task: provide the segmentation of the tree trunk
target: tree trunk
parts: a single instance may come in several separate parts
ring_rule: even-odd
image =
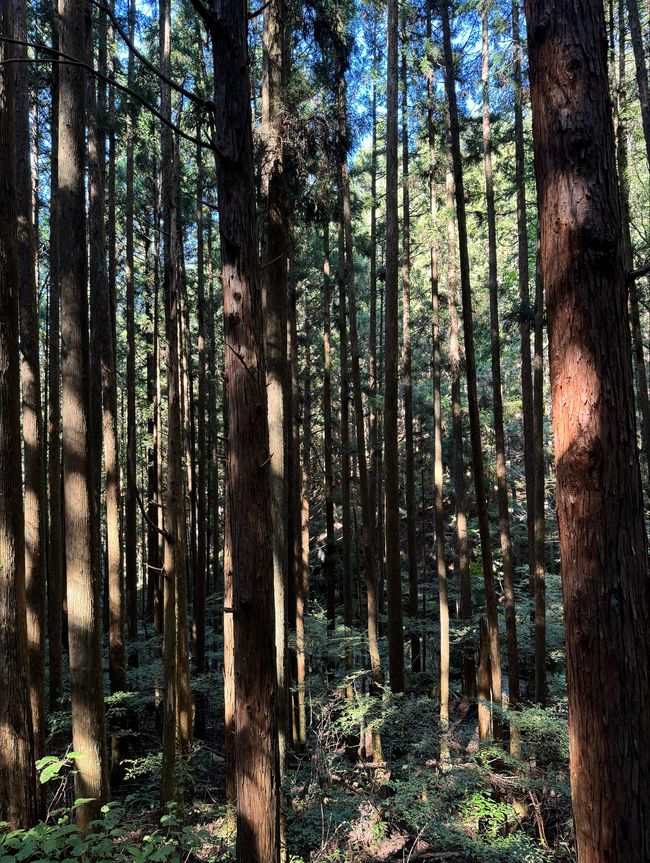
[[[343,583],[344,625],[349,633],[353,625],[352,582],[351,516],[350,493],[350,450],[349,427],[349,393],[347,307],[345,284],[345,249],[344,228],[341,221],[338,228],[338,267],[339,301],[340,385],[340,446],[341,480],[342,536],[342,573]]]
[[[524,135],[523,118],[524,94],[522,76],[522,51],[519,18],[519,0],[513,0],[511,8],[512,22],[514,102],[515,174],[517,218],[517,259],[520,308],[519,317],[523,434],[524,444],[524,463],[526,498],[529,582],[534,584],[534,440],[533,417],[533,387],[530,339],[531,327],[531,314],[529,292],[529,280],[528,235],[526,203]]]
[[[534,429],[535,437],[534,464],[535,468],[534,481],[534,534],[535,568],[534,593],[535,607],[534,615],[535,669],[535,701],[541,704],[545,703],[547,693],[546,674],[546,629],[544,544],[545,518],[544,436],[543,348],[544,290],[542,271],[538,260],[536,276],[534,345]]]
[[[61,481],[61,449],[60,436],[61,414],[60,397],[61,393],[60,310],[58,168],[59,80],[59,64],[53,64],[52,69],[50,137],[51,141],[50,176],[49,250],[50,284],[48,336],[48,478],[49,528],[48,589],[47,593],[48,623],[49,709],[56,711],[62,692],[63,595],[64,591],[62,498]],[[53,9],[52,42],[54,47],[58,49],[58,29],[55,0]]]
[[[417,507],[415,493],[415,476],[413,426],[411,323],[410,281],[411,277],[410,242],[409,148],[408,119],[408,83],[406,18],[403,12],[402,27],[401,87],[402,130],[402,193],[403,209],[402,232],[402,322],[403,342],[402,346],[403,392],[406,455],[405,472],[407,542],[407,553],[409,588],[409,615],[412,629],[410,635],[411,657],[411,668],[414,673],[421,670],[420,639],[415,627],[418,614],[418,580],[416,534]]]
[[[288,700],[286,629],[288,579],[293,575],[293,568],[288,566],[287,532],[288,480],[285,470],[285,418],[284,413],[288,375],[286,321],[287,317],[288,213],[284,157],[284,90],[287,10],[285,0],[275,0],[264,10],[262,82],[262,132],[264,136],[264,151],[261,170],[262,194],[266,207],[265,265],[262,276],[262,293],[268,408],[268,430],[270,458],[271,516],[273,535],[273,579],[274,587],[278,725],[280,769],[284,774],[288,728],[287,706]],[[298,454],[292,450],[294,458],[299,460]],[[294,534],[301,529],[294,525]]]
[[[481,546],[481,551],[490,647],[490,666],[492,697],[493,702],[500,707],[502,699],[497,600],[494,582],[491,545],[485,489],[480,422],[477,388],[471,288],[464,187],[457,103],[453,67],[453,61],[448,8],[445,1],[442,6],[442,13],[445,71],[445,82],[449,112],[451,145],[458,230],[458,245],[459,253],[468,400],[472,453],[472,462]],[[494,735],[498,739],[501,735],[500,724],[496,715],[493,724]]]
[[[134,147],[135,128],[134,100],[128,99],[125,134],[126,142],[126,155],[125,238],[126,245],[125,272],[127,350],[126,357],[127,429],[126,464],[125,536],[125,566],[126,616],[129,645],[128,660],[130,666],[138,666],[138,653],[134,646],[138,636],[137,593],[137,524],[136,513],[137,501],[136,450],[136,425],[135,386],[136,365],[135,344],[135,291],[134,268]],[[128,0],[128,17],[129,39],[133,44],[135,25],[135,0]],[[127,84],[132,90],[134,73],[134,54],[129,50],[127,73]]]
[[[310,320],[306,294],[305,296],[305,322],[304,326],[305,344],[305,363],[303,383],[302,474],[301,505],[302,556],[296,586],[296,632],[297,700],[298,728],[297,743],[300,750],[304,748],[307,739],[306,694],[305,617],[309,583],[310,566],[309,561],[309,521],[310,505],[308,493],[309,487],[311,443],[311,381]]]
[[[247,11],[245,5],[212,0],[209,17],[215,67],[215,123],[217,183],[219,199],[224,316],[226,397],[228,406],[228,471],[227,488],[234,587],[235,715],[237,734],[237,860],[241,863],[277,863],[280,853],[279,830],[280,799],[276,704],[277,684],[274,633],[273,557],[269,541],[271,529],[266,380],[264,359],[255,204],[247,35]]]
[[[392,692],[402,692],[404,688],[404,653],[400,545],[399,500],[398,402],[398,252],[399,248],[397,139],[398,111],[398,0],[389,0],[387,28],[387,106],[386,129],[386,268],[385,291],[385,326],[384,437],[386,574],[388,595],[389,682]]]
[[[499,324],[496,222],[491,144],[489,89],[489,37],[488,6],[484,4],[482,12],[482,82],[483,104],[482,121],[487,222],[488,228],[488,290],[490,302],[491,366],[492,373],[493,413],[495,436],[497,492],[498,501],[500,540],[502,555],[508,668],[509,702],[515,706],[519,700],[519,668],[514,587],[514,574],[508,501],[509,495],[506,462],[506,452],[503,413],[501,365],[501,348]]]
[[[22,485],[21,467],[19,317],[19,278],[16,197],[16,145],[14,64],[0,65],[0,414],[2,418],[2,433],[0,437],[0,721],[0,796],[3,802],[3,820],[7,821],[10,829],[29,828],[35,823],[38,813],[34,764],[34,744],[27,673],[28,661],[25,577],[25,541],[22,498],[16,492]],[[0,4],[0,28],[3,34],[13,35],[12,0],[3,0]],[[12,47],[3,41],[0,45],[0,59],[2,63],[12,58]]]
[[[30,108],[29,99],[28,64],[19,62],[15,66],[16,74],[15,97],[16,149],[16,192],[18,259],[18,274],[20,290],[20,333],[23,435],[24,445],[24,521],[25,577],[27,612],[28,671],[34,738],[34,756],[37,760],[44,755],[45,734],[45,527],[44,446],[39,353],[39,321],[38,298],[35,276],[35,239],[33,217],[33,197],[29,114]],[[26,0],[14,0],[14,27],[16,39],[28,39],[26,23]],[[16,55],[26,58],[26,49],[20,46]]]
[[[636,439],[627,296],[609,95],[603,7],[597,0],[556,3],[552,17],[538,0],[527,5],[534,148],[541,230],[541,263],[547,303],[553,426],[557,482],[557,504],[566,635],[571,782],[578,862],[624,860],[636,863],[650,859],[650,800],[646,788],[650,765],[650,717],[646,708],[650,698],[648,560]]]
[[[75,810],[80,829],[85,830],[108,798],[108,779],[104,712],[100,631],[99,574],[93,570],[93,499],[89,418],[89,354],[86,246],[85,242],[84,163],[85,73],[78,67],[61,64],[59,68],[60,88],[59,155],[59,211],[61,223],[78,238],[76,243],[60,243],[63,419],[63,448],[66,567],[68,610],[68,628],[73,744],[74,751],[84,755],[76,760],[75,792],[76,798],[93,798]],[[84,60],[84,10],[82,0],[59,0],[62,53]]]
[[[462,619],[469,620],[472,616],[471,577],[469,563],[463,446],[463,427],[461,397],[461,363],[458,328],[457,298],[458,278],[456,266],[457,246],[454,216],[454,177],[450,166],[447,172],[446,185],[448,269],[447,278],[448,305],[450,318],[449,357],[451,384],[454,488],[455,494],[457,551],[460,580],[460,610]],[[473,649],[466,643],[463,647],[463,675],[465,696],[471,699],[476,698],[476,663]]]
[[[334,498],[332,440],[331,355],[330,335],[331,323],[330,241],[329,224],[329,217],[325,217],[323,224],[323,411],[324,433],[325,500],[326,518],[326,550],[324,563],[326,587],[326,612],[328,633],[334,631],[336,623],[336,550],[334,530]]]

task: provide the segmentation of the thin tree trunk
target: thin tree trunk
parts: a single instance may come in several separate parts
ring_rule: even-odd
[[[442,7],[443,36],[445,68],[445,82],[449,112],[451,145],[458,230],[458,241],[465,349],[466,371],[472,452],[472,461],[481,546],[481,551],[490,647],[490,665],[492,700],[500,708],[502,699],[498,617],[498,610],[494,581],[491,545],[485,489],[478,396],[477,389],[471,288],[464,186],[456,92],[453,70],[453,59],[448,8],[445,1]],[[500,720],[495,715],[493,726],[495,738],[501,738]]]
[[[328,632],[334,632],[336,623],[336,551],[334,531],[334,498],[332,440],[331,354],[330,336],[331,322],[330,242],[329,216],[323,222],[323,411],[324,433],[325,500],[326,518],[326,550],[324,563],[326,587],[326,611]]]
[[[446,178],[447,236],[448,259],[447,280],[448,305],[450,318],[449,358],[451,382],[453,460],[456,518],[456,537],[460,586],[460,611],[462,620],[470,620],[472,616],[471,575],[469,565],[469,547],[468,543],[463,446],[463,427],[461,397],[461,362],[459,341],[457,303],[458,277],[456,262],[457,258],[457,246],[454,216],[454,176],[450,165]],[[465,695],[470,699],[476,698],[476,663],[473,649],[466,642],[463,646],[463,675]]]
[[[388,599],[389,682],[392,692],[402,692],[404,688],[404,648],[400,548],[399,499],[398,404],[398,253],[399,248],[397,131],[398,125],[398,0],[389,0],[387,27],[387,106],[386,129],[386,243],[384,387],[384,446],[386,571]]]
[[[7,821],[10,829],[29,828],[35,823],[38,813],[34,764],[34,740],[31,720],[28,661],[25,577],[25,541],[22,497],[17,491],[22,485],[21,470],[19,316],[19,276],[16,197],[16,117],[14,64],[0,65],[0,414],[2,418],[2,433],[0,437],[0,667],[0,796],[3,802],[3,820]],[[3,0],[0,4],[0,29],[3,34],[14,34],[12,0]],[[0,45],[0,63],[12,58],[12,47],[3,41]]]
[[[134,101],[129,98],[126,117],[126,162],[125,233],[126,248],[125,267],[127,351],[126,362],[127,422],[125,519],[125,564],[126,616],[129,645],[128,660],[130,666],[138,666],[138,654],[134,646],[138,636],[137,593],[137,522],[136,433],[135,380],[136,369],[135,342],[135,299],[134,254],[134,146],[135,129]],[[135,27],[135,0],[128,0],[128,18],[129,40],[133,43]],[[130,51],[128,56],[127,85],[132,90],[134,74],[134,54]]]
[[[541,704],[545,703],[547,693],[546,672],[546,628],[544,543],[545,523],[544,436],[543,348],[544,312],[544,288],[542,270],[538,259],[536,278],[534,346],[534,430],[535,434],[534,519],[535,575],[534,587],[535,609],[534,613],[535,647],[535,701]]]
[[[287,706],[288,702],[286,631],[287,622],[288,580],[294,571],[288,564],[287,531],[288,484],[291,480],[286,473],[285,458],[285,419],[284,412],[288,377],[286,320],[287,316],[288,213],[283,141],[284,89],[287,8],[284,0],[273,0],[264,10],[263,33],[262,99],[262,126],[265,146],[261,171],[262,193],[266,206],[265,266],[262,277],[262,292],[268,409],[268,429],[270,458],[271,514],[273,537],[273,568],[279,752],[281,775],[285,769],[288,728]],[[294,524],[294,535],[298,535],[300,527]],[[299,461],[299,455],[292,449],[293,458]]]
[[[378,501],[377,487],[379,482],[378,469],[378,412],[377,397],[378,393],[377,368],[377,87],[376,74],[378,62],[377,37],[378,23],[378,14],[374,14],[372,39],[373,37],[372,125],[371,186],[370,235],[370,288],[369,311],[369,391],[368,398],[369,408],[368,431],[369,463],[369,495],[373,518],[373,539],[378,572],[384,551],[378,541],[378,527],[377,523]]]
[[[203,170],[201,149],[197,147],[197,303],[199,368],[198,373],[197,426],[197,558],[195,572],[192,625],[193,657],[196,671],[199,675],[205,671],[205,604],[207,559],[206,536],[206,429],[205,425],[206,411],[206,355],[205,342],[206,338],[203,215]]]
[[[403,12],[402,29],[401,82],[402,136],[402,195],[403,205],[402,228],[402,311],[403,333],[402,356],[406,462],[405,466],[407,550],[409,589],[409,613],[412,629],[410,636],[412,672],[419,672],[421,668],[420,649],[420,639],[414,624],[418,616],[418,581],[416,531],[417,508],[415,492],[415,479],[413,423],[412,367],[410,282],[411,276],[410,241],[409,149],[408,118],[408,84],[406,18]]]
[[[519,18],[519,0],[512,0],[511,12],[512,18],[514,105],[515,172],[517,219],[517,257],[520,310],[519,320],[523,433],[524,443],[524,468],[525,476],[529,582],[534,583],[534,435],[533,422],[533,389],[530,339],[531,327],[531,315],[529,289],[528,229],[527,225],[523,112],[524,96],[522,76],[522,51]]]
[[[495,435],[497,490],[500,539],[502,553],[508,669],[509,701],[515,706],[519,700],[519,669],[514,588],[514,572],[508,502],[509,497],[503,412],[501,362],[501,347],[499,325],[497,253],[496,222],[491,144],[489,88],[489,37],[488,6],[486,1],[482,11],[482,82],[483,104],[482,120],[487,222],[488,228],[488,290],[490,301],[490,323],[493,412]]]
[[[92,571],[97,558],[93,551],[93,498],[89,417],[89,354],[86,246],[85,242],[84,163],[85,75],[81,68],[61,64],[59,68],[60,90],[59,155],[59,218],[77,238],[76,243],[61,243],[59,250],[61,279],[63,463],[64,471],[66,567],[68,610],[68,626],[73,750],[84,755],[76,760],[75,793],[77,798],[90,798],[89,802],[76,808],[77,823],[85,831],[108,798],[108,780],[100,638],[99,573]],[[82,0],[59,0],[62,53],[84,60],[84,10]]]
[[[49,253],[50,279],[48,345],[48,495],[50,521],[48,535],[49,544],[47,601],[48,605],[48,639],[49,707],[51,711],[57,709],[62,692],[63,591],[63,527],[62,512],[60,427],[61,423],[60,388],[61,363],[60,356],[60,286],[59,263],[58,147],[59,99],[59,64],[53,64],[52,70],[50,135],[51,143],[50,174]],[[52,28],[53,46],[58,49],[58,30],[56,14],[54,14]],[[56,1],[52,13],[56,13]]]
[[[338,261],[339,307],[340,391],[340,446],[341,480],[342,536],[342,545],[344,625],[349,633],[353,625],[351,521],[350,486],[349,396],[348,344],[345,278],[345,244],[343,223],[339,223],[338,232]]]
[[[547,303],[553,430],[557,483],[556,493],[566,637],[571,786],[578,862],[621,860],[637,863],[650,859],[650,797],[645,793],[650,767],[650,715],[646,709],[650,698],[650,625],[648,556],[636,440],[634,399],[624,258],[608,85],[605,27],[602,3],[586,0],[577,5],[561,0],[549,18],[546,4],[533,0],[527,6],[534,148],[541,235],[541,264]]]
[[[176,727],[177,723],[176,626],[176,587],[180,579],[185,579],[185,534],[183,520],[183,488],[180,445],[180,407],[178,365],[177,326],[176,222],[173,168],[174,150],[171,130],[161,124],[161,171],[163,246],[163,288],[167,343],[168,434],[167,457],[167,486],[165,502],[165,538],[163,564],[163,649],[164,699],[162,754],[161,798],[163,805],[173,802],[176,794]],[[159,2],[160,70],[167,76],[170,71],[170,6],[167,0]],[[161,112],[166,119],[171,119],[171,93],[169,85],[161,80]]]
[[[25,578],[27,613],[28,672],[34,737],[34,756],[37,760],[44,755],[45,737],[45,514],[46,500],[45,494],[44,445],[39,353],[39,325],[38,298],[35,274],[35,238],[33,216],[33,198],[29,110],[28,64],[17,62],[15,94],[16,152],[16,203],[18,254],[18,274],[20,290],[20,333],[23,437],[24,443],[24,522]],[[26,0],[14,0],[14,31],[17,39],[27,40]],[[26,57],[26,49],[21,47],[17,52],[19,57]]]
[[[310,567],[309,562],[309,523],[310,505],[308,493],[309,486],[311,448],[311,381],[310,320],[306,294],[305,297],[305,322],[304,326],[305,346],[305,362],[303,382],[302,474],[301,517],[302,540],[301,545],[302,554],[296,586],[296,643],[298,736],[297,741],[300,750],[305,747],[307,736],[306,696],[305,615],[309,584]]]

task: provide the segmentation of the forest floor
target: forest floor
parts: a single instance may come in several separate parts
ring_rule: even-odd
[[[342,631],[327,639],[324,619],[312,615],[308,621],[311,666],[306,697],[309,735],[302,753],[289,752],[284,788],[288,858],[291,863],[413,863],[438,860],[471,863],[562,863],[573,860],[565,699],[556,695],[545,709],[529,706],[507,714],[520,750],[514,756],[507,741],[503,748],[478,742],[476,705],[452,694],[449,734],[440,736],[435,673],[407,674],[407,693],[375,699],[366,694],[367,673],[354,672],[355,700],[346,700],[343,656],[351,641]],[[130,692],[107,697],[109,732],[125,734],[128,752],[119,781],[112,781],[112,799],[94,836],[81,840],[72,825],[73,794],[69,760],[63,757],[69,736],[69,705],[51,718],[53,756],[45,775],[49,810],[47,822],[26,833],[0,836],[0,863],[12,860],[95,863],[166,861],[213,863],[234,860],[234,818],[225,805],[223,698],[220,635],[210,631],[208,641],[211,671],[192,680],[195,700],[206,705],[204,729],[195,742],[191,763],[179,767],[182,802],[161,815],[159,804],[161,756],[161,638],[154,636],[140,640],[139,666],[128,670]],[[371,724],[381,729],[382,762],[374,765],[363,757],[352,761],[346,748],[352,736],[364,742]],[[358,634],[354,649],[363,668],[363,637]],[[460,681],[452,680],[452,693],[460,690]]]

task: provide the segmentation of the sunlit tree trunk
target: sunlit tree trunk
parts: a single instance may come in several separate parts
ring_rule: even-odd
[[[328,632],[335,630],[336,606],[336,551],[334,529],[334,492],[333,469],[331,370],[331,292],[330,269],[330,237],[329,216],[323,221],[323,401],[324,447],[326,531],[326,554],[324,563],[326,586],[326,611]]]
[[[605,24],[602,3],[586,0],[576,4],[560,0],[549,17],[546,5],[534,0],[527,5],[534,148],[541,236],[541,262],[547,306],[553,427],[557,483],[556,494],[566,634],[571,786],[578,863],[622,860],[639,863],[650,858],[650,797],[647,792],[647,777],[650,772],[650,716],[647,710],[650,694],[648,559],[636,441],[633,383],[624,260],[607,71]]]
[[[0,42],[0,128],[0,415],[3,419],[0,443],[0,796],[3,802],[3,820],[7,821],[10,829],[27,828],[35,823],[38,812],[34,763],[34,744],[28,682],[28,661],[25,574],[24,517],[22,498],[18,491],[22,484],[21,467],[19,317],[19,280],[16,193],[16,146],[14,65],[4,63],[13,56],[9,43]],[[0,29],[3,34],[14,34],[12,0],[3,0],[0,4]]]
[[[386,246],[384,380],[384,438],[386,571],[388,603],[389,681],[392,692],[402,692],[404,688],[404,649],[400,549],[399,498],[398,401],[398,254],[399,247],[397,135],[398,121],[398,43],[399,29],[397,0],[389,0],[387,26],[387,106],[386,129]]]
[[[23,436],[24,442],[24,537],[27,622],[28,669],[34,737],[34,753],[36,760],[44,755],[45,735],[45,514],[46,499],[45,494],[44,445],[39,354],[39,320],[37,287],[35,277],[35,244],[30,129],[29,66],[20,62],[14,66],[16,73],[15,97],[16,127],[16,202],[18,253],[18,274],[20,290],[20,334]],[[16,39],[27,40],[25,0],[14,0],[14,23]],[[26,49],[18,45],[18,57],[26,57]]]
[[[491,697],[494,703],[500,706],[502,699],[498,615],[484,478],[484,472],[477,387],[471,288],[462,158],[460,147],[460,133],[454,75],[451,36],[448,8],[445,1],[442,7],[445,83],[449,111],[450,133],[457,221],[464,338],[473,471],[481,547],[481,552],[490,648]],[[496,715],[493,724],[495,737],[500,738],[500,724]]]
[[[83,755],[76,760],[75,797],[92,799],[76,809],[77,822],[85,830],[108,798],[108,779],[104,713],[100,632],[99,574],[92,569],[97,558],[93,553],[93,498],[89,417],[89,352],[85,207],[84,196],[84,164],[85,74],[79,67],[62,64],[59,68],[60,91],[59,154],[59,213],[61,221],[78,238],[76,243],[59,243],[61,287],[63,461],[64,470],[66,574],[67,578],[68,626],[73,749]],[[84,8],[81,0],[58,0],[61,29],[61,52],[84,61]]]
[[[62,693],[63,590],[63,535],[61,469],[61,446],[60,435],[61,413],[60,399],[61,395],[60,306],[58,183],[59,64],[52,65],[50,137],[51,141],[50,170],[49,252],[50,280],[48,339],[48,467],[49,541],[47,602],[48,610],[48,649],[49,709],[55,711]],[[58,47],[58,25],[54,14],[52,30],[53,45]],[[54,13],[56,12],[56,0],[54,0]]]
[[[287,714],[288,696],[286,640],[288,579],[293,576],[293,568],[288,565],[287,531],[288,481],[285,464],[285,406],[287,379],[287,317],[288,213],[283,141],[284,91],[287,10],[285,0],[273,0],[264,10],[262,81],[262,130],[264,138],[264,150],[261,169],[262,195],[266,206],[265,265],[262,275],[264,338],[267,384],[271,496],[271,515],[273,534],[273,567],[275,614],[275,638],[278,694],[277,699],[280,769],[284,772],[288,729]],[[292,449],[292,457],[299,460],[298,454]],[[294,525],[294,535],[300,526]]]
[[[499,516],[499,526],[503,568],[503,585],[505,608],[509,695],[510,702],[516,705],[519,700],[519,669],[514,588],[514,573],[508,501],[509,495],[506,462],[506,448],[504,427],[501,364],[501,345],[499,325],[497,253],[496,223],[490,118],[489,81],[489,37],[488,6],[485,2],[482,12],[482,91],[483,101],[482,122],[487,221],[488,231],[488,288],[490,307],[490,327],[493,413],[495,436],[497,492]]]
[[[545,525],[544,427],[543,337],[544,327],[544,288],[542,271],[538,260],[536,275],[534,341],[534,468],[534,540],[535,562],[534,595],[535,686],[535,701],[543,705],[547,694],[546,671],[546,612],[545,589],[545,552],[544,547]]]
[[[403,340],[402,347],[403,391],[406,461],[405,466],[407,548],[409,591],[409,613],[413,628],[418,615],[418,580],[416,534],[416,511],[413,418],[411,325],[411,286],[410,215],[408,105],[408,80],[406,22],[406,16],[403,12],[402,27],[401,83],[402,154],[402,296],[402,328]],[[420,637],[414,627],[410,633],[411,661],[412,671],[417,672],[421,670]]]

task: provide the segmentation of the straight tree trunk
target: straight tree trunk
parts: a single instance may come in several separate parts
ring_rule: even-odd
[[[370,495],[365,439],[365,422],[362,393],[357,321],[357,307],[354,275],[353,244],[349,170],[347,162],[347,91],[344,73],[344,65],[339,54],[337,66],[338,90],[337,106],[338,112],[339,174],[339,194],[343,220],[344,248],[344,293],[342,307],[347,302],[349,323],[357,454],[362,515],[362,533],[364,553],[368,619],[368,643],[374,688],[379,688],[383,681],[379,649],[376,568],[376,557],[374,545],[375,531],[375,514]],[[351,627],[353,622],[351,597],[345,626]]]
[[[495,436],[497,492],[499,515],[500,544],[502,553],[508,669],[509,701],[515,706],[519,700],[519,668],[514,587],[514,573],[508,501],[509,495],[506,462],[506,453],[503,411],[501,366],[501,348],[499,322],[496,220],[491,146],[489,87],[489,39],[488,4],[484,3],[482,13],[482,84],[483,104],[482,121],[487,220],[488,230],[488,290],[490,302],[491,365],[492,373],[493,412]]]
[[[89,417],[89,351],[86,248],[85,241],[84,162],[85,74],[79,67],[61,64],[59,68],[59,176],[58,191],[60,223],[77,238],[75,242],[59,242],[61,292],[63,457],[65,508],[65,536],[70,677],[73,749],[82,755],[76,760],[75,797],[92,799],[76,809],[77,823],[85,831],[108,798],[108,778],[102,676],[99,594],[99,573],[92,571],[97,557],[93,553],[93,498]],[[62,53],[84,60],[84,10],[82,0],[59,0]]]
[[[0,796],[3,802],[3,820],[7,821],[10,829],[29,828],[35,823],[38,813],[34,764],[34,739],[31,719],[28,662],[25,577],[25,541],[22,497],[15,492],[22,486],[20,418],[19,281],[16,193],[16,94],[13,63],[0,66],[0,414],[2,418],[2,433],[0,437],[0,667]],[[0,29],[3,34],[14,34],[12,0],[3,0],[0,4]],[[0,60],[3,64],[13,56],[11,46],[3,41],[0,45]]]
[[[397,135],[398,119],[398,0],[389,0],[387,26],[387,106],[386,129],[386,244],[384,384],[384,444],[386,573],[388,596],[389,679],[391,690],[397,693],[404,690],[404,648],[400,548],[399,499],[398,404],[398,253],[399,248]]]
[[[448,304],[450,319],[449,361],[450,365],[452,413],[453,467],[455,495],[457,552],[460,581],[460,610],[462,619],[469,620],[472,616],[471,577],[469,565],[469,547],[468,543],[463,445],[463,427],[461,397],[461,361],[459,341],[457,303],[458,277],[456,265],[457,245],[454,215],[454,176],[450,165],[447,172],[446,186],[448,267],[447,282]],[[463,674],[465,695],[471,699],[476,698],[476,666],[473,648],[465,644],[463,650]]]
[[[566,634],[571,784],[578,863],[609,860],[646,861],[650,856],[650,797],[648,793],[650,717],[646,708],[650,698],[648,559],[636,441],[634,400],[623,249],[608,82],[603,6],[595,0],[556,3],[553,17],[548,15],[545,5],[534,0],[527,7],[534,148],[541,232],[541,262],[547,306],[553,426],[557,483],[557,504]]]
[[[522,408],[524,449],[529,581],[533,585],[534,577],[534,440],[533,417],[533,384],[530,340],[531,326],[531,317],[529,293],[529,262],[525,175],[525,159],[523,113],[524,96],[522,76],[522,51],[519,18],[519,0],[513,0],[511,8],[512,25],[514,104],[515,172],[517,219],[517,258],[520,311],[519,327],[520,339]]]
[[[204,254],[203,217],[203,175],[202,154],[200,146],[197,150],[197,201],[196,205],[197,227],[197,307],[198,329],[198,361],[197,438],[197,556],[195,571],[192,624],[193,656],[195,669],[198,674],[205,673],[205,602],[207,565],[206,524],[207,518],[206,503],[206,344]]]
[[[472,450],[472,461],[481,546],[481,551],[490,647],[491,699],[497,706],[501,706],[502,697],[497,600],[494,582],[491,545],[485,489],[480,422],[477,388],[471,288],[464,187],[457,103],[453,67],[453,60],[448,7],[445,2],[442,7],[442,15],[445,73],[445,83],[449,112],[451,145],[458,230],[458,244],[459,254],[468,401]],[[500,724],[496,716],[492,726],[497,740],[501,734]]]
[[[534,346],[534,430],[535,434],[534,517],[534,533],[535,567],[534,593],[535,607],[534,615],[535,645],[535,701],[541,704],[545,704],[547,693],[546,670],[546,618],[545,595],[545,558],[544,551],[545,517],[544,437],[543,346],[544,314],[544,287],[542,270],[538,259],[536,278]]]
[[[416,534],[417,508],[415,492],[415,473],[413,427],[411,322],[410,280],[411,276],[409,166],[408,101],[408,84],[406,18],[404,12],[402,23],[401,91],[402,127],[402,198],[403,206],[402,229],[402,325],[403,341],[402,346],[403,392],[406,454],[405,467],[407,550],[409,589],[409,614],[413,628],[418,615],[418,580]],[[421,670],[420,637],[414,627],[410,636],[412,672],[417,672]]]
[[[39,327],[38,298],[35,271],[36,264],[32,180],[28,67],[27,63],[17,63],[15,92],[16,154],[16,192],[18,259],[18,274],[20,289],[20,334],[23,438],[24,442],[24,536],[27,619],[28,670],[34,738],[34,756],[37,760],[44,755],[45,737],[45,596],[46,588],[45,509],[46,505],[45,488],[44,444],[39,353]],[[16,38],[27,41],[26,0],[14,0],[14,25]],[[19,46],[18,57],[26,58],[26,49]]]
[[[326,611],[328,632],[334,632],[336,623],[336,550],[334,530],[334,501],[332,425],[331,364],[331,293],[330,270],[330,235],[329,216],[323,221],[323,408],[326,529],[326,550],[324,563],[326,587]]]
[[[340,450],[341,474],[342,543],[342,577],[343,581],[344,625],[349,633],[353,625],[351,524],[350,481],[349,399],[348,343],[347,320],[347,306],[345,284],[345,249],[344,228],[341,221],[338,228],[338,270],[339,304],[340,396]]]
[[[303,382],[302,475],[301,506],[302,555],[296,586],[296,634],[297,698],[298,728],[297,743],[300,750],[304,749],[307,737],[306,695],[305,615],[309,586],[310,567],[309,562],[309,521],[310,505],[308,493],[309,486],[311,448],[311,377],[310,320],[306,294],[305,296],[305,322],[304,326],[305,344],[305,362]]]
[[[134,253],[134,145],[135,128],[134,100],[128,99],[125,134],[126,140],[126,168],[125,229],[126,254],[125,259],[126,321],[127,346],[126,369],[127,418],[126,472],[125,527],[125,565],[126,615],[129,646],[128,662],[130,666],[138,666],[138,654],[134,647],[138,634],[137,595],[137,523],[136,428],[135,385],[135,298]],[[128,0],[128,19],[129,39],[133,44],[135,28],[135,0]],[[127,85],[132,90],[134,75],[134,54],[129,50],[127,73]]]
[[[47,603],[48,611],[48,637],[49,707],[51,711],[57,709],[62,692],[63,595],[64,591],[62,498],[61,479],[61,445],[60,436],[61,414],[60,398],[61,394],[60,309],[58,171],[59,75],[59,64],[52,65],[50,140],[51,144],[50,171],[49,255],[50,283],[48,336],[48,464],[49,542]],[[58,48],[58,28],[56,14],[57,0],[54,1],[52,32],[52,45]]]
[[[171,130],[161,123],[161,199],[163,238],[163,288],[167,345],[168,434],[167,457],[167,486],[165,502],[165,537],[163,561],[163,649],[164,701],[162,747],[161,801],[164,806],[173,801],[176,794],[177,683],[176,662],[177,647],[176,616],[176,587],[179,580],[186,578],[185,563],[185,536],[183,512],[183,486],[181,462],[179,377],[178,372],[177,316],[176,223],[173,166],[174,148]],[[169,75],[171,39],[170,24],[170,6],[167,0],[159,2],[160,68],[164,75]],[[161,112],[166,119],[171,119],[171,91],[168,84],[161,80]]]
[[[287,633],[288,578],[292,577],[293,569],[288,564],[287,530],[288,484],[285,462],[285,430],[287,426],[284,414],[288,376],[286,321],[287,317],[288,205],[284,159],[284,90],[287,10],[285,0],[273,0],[264,10],[262,81],[262,129],[265,145],[261,170],[262,194],[266,207],[265,265],[262,276],[262,292],[268,409],[268,430],[270,458],[271,516],[273,535],[273,569],[279,753],[281,775],[285,769],[288,728]],[[294,524],[294,534],[299,534],[299,526]],[[293,450],[293,457],[299,461],[299,455]]]
[[[378,393],[377,366],[377,79],[378,51],[377,46],[378,14],[373,16],[373,35],[372,126],[371,182],[370,238],[370,290],[369,313],[369,408],[368,431],[369,463],[369,494],[373,515],[373,533],[377,572],[379,572],[383,558],[383,549],[378,541],[379,535],[377,522],[378,508],[378,410],[377,397]]]
[[[241,863],[277,863],[280,855],[280,799],[276,701],[278,696],[274,636],[273,556],[269,541],[272,528],[271,520],[266,380],[263,343],[261,294],[257,241],[249,76],[248,77],[247,10],[243,4],[212,0],[208,17],[216,72],[214,93],[217,183],[219,200],[224,317],[226,396],[228,408],[228,464],[227,485],[233,577],[234,634],[237,801],[237,860]]]

